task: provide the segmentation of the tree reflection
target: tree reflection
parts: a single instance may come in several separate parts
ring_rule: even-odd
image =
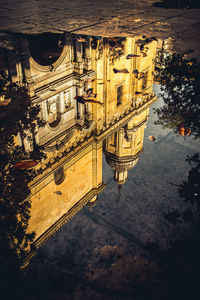
[[[200,264],[199,253],[200,249],[199,236],[200,232],[198,226],[195,226],[192,233],[190,237],[185,237],[181,240],[171,241],[170,248],[166,250],[162,250],[156,242],[154,246],[155,250],[154,251],[158,266],[163,272],[164,276],[164,298],[159,299],[194,299],[199,291],[199,272]],[[153,247],[149,247],[150,250],[154,250]]]
[[[169,209],[167,213],[164,214],[165,219],[174,227],[183,222],[190,222],[191,231],[185,232],[181,239],[170,241],[170,247],[165,250],[162,249],[158,242],[152,243],[147,243],[148,248],[156,257],[159,268],[163,271],[165,284],[164,289],[165,299],[194,299],[199,289],[199,276],[198,276],[200,265],[199,253],[200,249],[199,237],[200,231],[199,223],[200,207],[200,157],[197,153],[192,156],[188,156],[186,160],[191,167],[185,180],[178,184],[170,183],[176,187],[181,199],[185,202],[186,206],[182,211],[178,209]]]
[[[180,125],[189,128],[195,137],[200,137],[200,121],[199,117],[200,111],[200,64],[195,58],[191,59],[187,59],[181,54],[171,54],[167,52],[163,53],[159,52],[157,59],[157,65],[155,71],[157,77],[161,84],[161,91],[160,96],[163,98],[165,105],[161,108],[154,109],[158,116],[158,121],[155,123],[161,125],[165,128],[171,128],[178,132]]]
[[[200,160],[199,153],[198,155],[197,153],[190,157],[188,156],[186,160],[192,167],[188,173],[188,176],[186,181],[185,179],[182,183],[178,184],[170,183],[173,185],[177,186],[177,189],[180,196],[190,207],[186,208],[185,210],[181,212],[177,210],[168,210],[168,211],[164,216],[167,221],[172,224],[175,225],[184,221],[186,222],[195,220],[194,219],[195,210],[200,216]]]
[[[104,247],[95,249],[95,254],[88,267],[86,270],[86,282],[91,287],[86,292],[92,294],[96,300],[100,294],[103,299],[132,299],[136,300],[151,299],[163,299],[163,275],[162,271],[154,260],[145,258],[141,256],[133,256],[127,255],[123,249],[116,246],[105,245]]]
[[[159,268],[163,271],[165,280],[165,299],[194,299],[199,289],[199,276],[198,276],[200,265],[199,253],[200,249],[199,237],[200,231],[199,225],[200,203],[200,157],[198,153],[190,157],[187,157],[186,161],[192,166],[188,173],[187,179],[178,184],[174,184],[177,188],[180,197],[184,200],[188,207],[187,207],[181,211],[177,209],[168,211],[164,216],[167,221],[174,226],[184,222],[191,222],[191,232],[186,232],[182,238],[177,240],[171,240],[169,249],[163,250],[158,243],[147,243],[147,245],[157,259]]]
[[[7,263],[14,264],[18,266],[22,263],[23,259],[27,253],[29,245],[33,239],[35,234],[26,232],[30,215],[30,208],[31,204],[29,199],[30,191],[28,184],[35,175],[35,170],[23,170],[12,168],[15,163],[28,158],[40,159],[44,155],[41,148],[37,144],[35,140],[36,128],[43,125],[38,116],[39,111],[39,107],[33,106],[25,86],[20,86],[9,81],[5,72],[0,72],[0,101],[4,101],[4,99],[9,99],[9,103],[5,106],[0,106],[0,193],[0,209],[1,213],[0,220],[0,251],[1,263]],[[31,133],[32,141],[32,148],[29,152],[25,151],[23,140],[27,136],[28,132]],[[16,136],[20,134],[22,144],[20,147],[16,142]]]
[[[187,202],[189,202],[192,204],[196,204],[197,207],[199,212],[200,212],[200,202],[199,204],[200,196],[200,159],[199,154],[196,153],[196,154],[191,157],[188,156],[186,160],[192,167],[190,171],[189,172],[188,177],[186,181],[183,181],[183,183],[179,185],[178,190],[181,197],[182,198]]]

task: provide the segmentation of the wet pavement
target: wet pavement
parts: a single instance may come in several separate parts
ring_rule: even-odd
[[[200,151],[199,138],[194,139],[194,132],[189,136],[178,133],[178,126],[165,128],[155,123],[158,117],[154,110],[162,107],[164,95],[160,96],[161,86],[152,82],[153,90],[158,99],[151,107],[147,117],[148,121],[144,131],[144,151],[128,174],[128,180],[122,185],[114,181],[114,172],[103,154],[102,181],[107,187],[99,192],[98,197],[90,207],[86,206],[76,215],[70,211],[73,217],[68,224],[59,223],[48,242],[48,236],[24,273],[22,277],[11,272],[2,273],[6,292],[4,299],[13,299],[14,292],[19,299],[34,300],[42,299],[107,300],[144,300],[183,299],[195,299],[189,294],[198,289],[199,283],[193,285],[193,279],[200,278],[194,274],[199,263],[199,252],[195,257],[189,273],[187,268],[190,264],[192,256],[188,250],[191,237],[195,236],[195,246],[192,250],[200,248],[194,227],[199,225],[199,217],[200,205],[187,200],[187,189],[182,196],[177,189],[185,182],[191,183],[189,175],[192,167],[186,160],[187,155],[192,156]],[[152,8],[151,1],[113,1],[85,0],[84,4],[80,0],[55,2],[51,1],[1,1],[0,38],[0,46],[8,50],[12,44],[7,41],[13,37],[8,32],[31,34],[49,32],[56,33],[69,32],[79,34],[74,36],[73,45],[77,44],[81,34],[88,34],[91,41],[96,34],[100,46],[105,45],[108,35],[111,42],[115,42],[110,37],[118,36],[135,37],[139,35],[167,39],[168,48],[183,53],[193,49],[191,56],[200,58],[200,10]],[[46,219],[61,212],[56,207],[63,195],[64,203],[74,196],[68,189],[61,191],[61,185],[55,187],[50,197],[44,201],[44,205],[55,196],[57,199],[51,213],[46,212]],[[63,178],[70,187],[70,179],[76,171],[79,177],[81,169],[72,156],[73,163],[67,167],[68,175]],[[192,178],[191,195],[199,197],[195,190],[200,184]],[[186,247],[178,251],[175,242],[187,240]],[[76,139],[73,145],[64,156],[71,158],[71,153],[80,141]],[[54,112],[55,105],[47,101],[49,114]],[[96,81],[103,80],[104,73],[100,67]],[[191,220],[184,219],[184,212],[193,212]],[[101,87],[106,82],[95,83],[100,95]],[[122,55],[115,63],[126,61],[127,57]],[[89,167],[84,164],[85,179],[89,173]],[[71,187],[78,186],[79,179],[72,181]],[[124,82],[128,72],[124,73],[119,82]],[[49,91],[56,92],[57,87],[53,88],[50,81]],[[139,99],[141,94],[138,89],[133,93]],[[128,144],[130,140],[124,134],[123,138]],[[175,251],[172,257],[170,252],[175,244]],[[170,220],[170,212],[179,212],[173,216]],[[55,75],[51,68],[48,72],[51,76]],[[101,60],[101,55],[95,57],[96,61]],[[135,108],[141,107],[138,99]],[[122,119],[132,110],[123,113]],[[195,95],[199,96],[199,90],[194,90]],[[113,90],[117,82],[107,90]],[[117,102],[121,92],[117,90]],[[141,61],[145,61],[145,56],[140,56]],[[198,101],[194,110],[198,112]],[[88,83],[91,75],[84,80]],[[122,74],[111,73],[115,77]],[[100,132],[109,128],[102,127]],[[118,66],[124,70],[124,64]],[[106,143],[110,142],[111,133]],[[155,63],[155,55],[151,60]],[[96,160],[92,155],[92,163]],[[48,119],[49,124],[55,123]],[[95,132],[97,140],[99,133]],[[120,120],[117,116],[115,123]],[[71,60],[71,67],[75,63]],[[107,99],[111,101],[112,95]],[[190,67],[192,62],[187,62]],[[77,103],[77,109],[81,106]],[[6,275],[9,279],[6,283]],[[131,71],[130,76],[135,73]],[[8,298],[9,293],[13,294]]]
[[[8,31],[26,33],[57,32],[61,32],[65,31],[88,34],[117,36],[128,35],[132,36],[137,35],[155,36],[162,39],[171,38],[174,44],[169,46],[179,52],[184,53],[190,49],[194,50],[192,56],[199,56],[200,48],[200,40],[198,36],[200,29],[200,9],[168,9],[152,7],[152,1],[120,1],[98,1],[100,0],[82,2],[77,0],[73,1],[61,1],[57,2],[44,0],[40,1],[33,0],[29,1],[13,1],[1,1],[1,5],[0,12],[1,16],[0,25],[1,31]]]

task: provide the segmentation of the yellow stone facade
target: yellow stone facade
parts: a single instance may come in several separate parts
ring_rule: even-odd
[[[28,232],[34,231],[36,235],[33,245],[37,248],[48,239],[51,235],[68,221],[85,205],[89,202],[95,202],[97,195],[106,187],[102,180],[102,152],[104,152],[108,163],[114,171],[114,180],[119,184],[123,184],[128,179],[128,170],[135,165],[143,149],[144,130],[148,119],[149,106],[157,99],[152,92],[154,64],[157,42],[152,40],[145,47],[145,53],[139,48],[142,37],[130,38],[101,38],[95,39],[96,46],[94,48],[94,37],[84,36],[85,42],[79,42],[75,35],[67,35],[61,56],[52,66],[40,66],[30,55],[27,42],[23,40],[26,55],[26,60],[18,64],[15,80],[21,81],[22,74],[25,74],[33,103],[41,105],[41,117],[46,123],[45,128],[39,128],[36,139],[39,145],[43,145],[48,158],[37,165],[38,175],[30,185],[31,191],[31,217],[29,221]],[[85,97],[87,88],[93,88],[93,94],[98,95],[94,99],[103,104],[91,103],[77,103],[74,97],[78,95]],[[30,253],[23,264],[28,263],[34,253],[30,244]],[[136,78],[134,69],[143,74],[143,78]],[[114,72],[113,69],[120,70],[126,69],[126,72]],[[27,140],[27,152],[32,144]],[[126,59],[129,54],[136,55],[130,59]],[[50,120],[55,116],[55,121]]]

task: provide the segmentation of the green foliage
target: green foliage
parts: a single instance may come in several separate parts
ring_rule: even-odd
[[[0,77],[0,96],[5,99],[10,99],[8,106],[0,106],[0,233],[0,252],[1,262],[9,261],[19,265],[27,253],[27,247],[33,240],[35,234],[26,232],[30,215],[30,211],[31,203],[29,199],[30,191],[28,184],[35,176],[35,170],[17,170],[11,167],[17,162],[29,158],[35,158],[39,159],[44,155],[41,148],[37,146],[34,140],[37,126],[44,126],[38,115],[39,111],[39,107],[32,105],[26,86],[19,86],[16,84],[10,83],[5,72],[1,72]],[[26,132],[31,132],[33,140],[33,148],[31,152],[27,153],[22,145],[21,147],[15,144],[15,135],[20,134],[22,139],[26,136]]]
[[[160,95],[164,101],[164,106],[155,110],[158,116],[158,121],[155,123],[161,125],[165,128],[171,128],[177,131],[177,128],[181,123],[190,128],[194,137],[200,137],[200,120],[199,116],[200,112],[200,63],[195,59],[186,59],[183,55],[177,54],[171,54],[166,52],[159,57],[157,57],[155,73],[161,84],[161,91]]]

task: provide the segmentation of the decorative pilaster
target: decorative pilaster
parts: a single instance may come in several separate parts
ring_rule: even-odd
[[[116,153],[119,157],[120,156],[122,148],[123,148],[123,143],[124,129],[122,128],[120,128],[118,132],[118,137],[117,146]]]
[[[39,145],[39,134],[38,130],[39,130],[38,126],[36,126],[36,130],[35,139],[36,144]]]
[[[76,53],[77,59],[77,61],[80,62],[82,61],[82,48],[81,50],[82,46],[81,48],[81,43],[76,41],[76,51],[77,55]]]
[[[87,42],[85,46],[85,59],[84,59],[87,65],[86,64],[87,68],[87,69],[91,69],[91,54],[90,45],[90,41],[91,40],[87,39]]]
[[[63,90],[60,94],[60,98],[58,104],[58,113],[63,114],[65,111],[65,96]]]
[[[85,109],[84,104],[80,103],[78,103],[78,113],[79,119],[78,117],[79,120],[79,122],[82,126],[84,123],[84,107]]]
[[[86,106],[86,117],[85,115],[86,119],[86,123],[89,127],[91,125],[92,121],[91,105],[90,103],[89,103],[87,103]]]
[[[17,78],[19,83],[22,84],[23,80],[23,77],[22,66],[21,62],[19,62],[17,63],[16,64]]]
[[[48,122],[48,116],[47,105],[46,101],[43,101],[41,104],[42,119],[46,122]]]

